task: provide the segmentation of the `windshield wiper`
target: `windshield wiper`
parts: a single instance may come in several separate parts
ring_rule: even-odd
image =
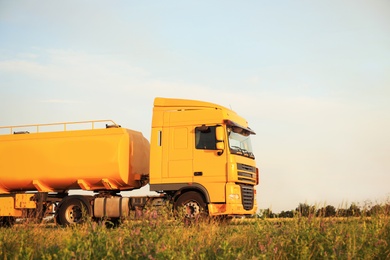
[[[233,149],[236,153],[237,154],[244,154],[243,149],[237,146],[231,146],[232,149],[233,147]]]
[[[250,154],[246,149],[245,149],[241,148],[244,155],[248,156],[249,158]]]
[[[248,151],[248,150],[245,149],[237,146],[231,146],[235,152],[236,154],[240,154],[254,159],[255,157],[253,153]]]

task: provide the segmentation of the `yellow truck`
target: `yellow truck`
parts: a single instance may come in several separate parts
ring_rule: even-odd
[[[150,143],[140,132],[123,128],[113,122],[99,121],[73,122],[54,124],[0,127],[0,225],[12,225],[17,218],[26,219],[31,218],[40,220],[54,214],[56,222],[62,226],[81,222],[86,215],[96,220],[107,218],[115,221],[140,211],[148,203],[170,202],[175,210],[183,209],[187,218],[196,218],[204,213],[213,216],[246,216],[256,214],[257,208],[255,187],[259,182],[259,175],[249,136],[256,133],[248,126],[247,121],[231,110],[221,106],[207,102],[181,99],[155,98],[154,103]],[[155,196],[137,196],[123,197],[120,191],[129,191],[141,188],[149,183],[149,189],[160,194]],[[89,195],[78,195],[74,190],[94,191]]]

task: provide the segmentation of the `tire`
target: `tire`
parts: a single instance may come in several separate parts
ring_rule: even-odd
[[[80,224],[84,222],[87,218],[91,216],[91,209],[89,206],[88,199],[81,196],[76,197],[67,199],[62,202],[57,211],[56,222],[61,225],[66,226],[76,224]]]
[[[199,217],[203,217],[207,216],[207,206],[204,200],[202,195],[197,192],[193,191],[189,191],[181,195],[177,200],[174,205],[174,207],[177,212],[184,211],[184,216],[188,219],[198,219]]]
[[[0,217],[0,227],[12,227],[15,223],[16,220],[15,217],[7,216],[3,216],[5,217]]]

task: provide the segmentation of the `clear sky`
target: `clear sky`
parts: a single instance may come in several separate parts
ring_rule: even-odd
[[[250,127],[256,131],[253,142],[257,163],[261,171],[261,184],[258,188],[259,208],[270,208],[275,212],[294,209],[301,203],[341,206],[352,203],[381,202],[390,197],[390,2],[386,0],[320,1],[14,1],[0,0],[0,125],[12,125],[102,119],[112,119],[122,126],[141,131],[149,139],[153,99],[157,96],[205,100],[231,108],[248,120]]]

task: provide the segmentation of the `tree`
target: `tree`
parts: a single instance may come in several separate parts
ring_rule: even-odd
[[[293,218],[294,216],[294,212],[291,210],[287,211],[281,211],[283,212],[279,213],[279,217],[282,218]]]
[[[377,204],[372,207],[371,208],[368,212],[368,215],[371,216],[375,216],[380,214],[381,212],[382,214],[382,207],[379,205]]]
[[[377,204],[376,204],[367,212],[369,216],[374,216],[383,214],[384,215],[390,215],[390,204],[381,205]]]
[[[339,209],[341,208],[337,209],[336,215],[339,217],[347,217],[347,209]]]
[[[331,205],[327,205],[326,207],[322,207],[321,209],[317,210],[317,214],[316,214],[317,216],[328,217],[334,217],[336,215],[336,211],[335,207]]]
[[[305,203],[300,203],[296,209],[297,212],[300,216],[307,217],[314,214],[315,212],[315,207],[313,206],[311,206]]]
[[[352,203],[348,209],[347,212],[347,216],[354,216],[356,217],[361,216],[361,211],[359,207],[354,203]]]
[[[264,209],[260,210],[260,217],[263,218],[276,218],[277,216],[277,214],[273,213],[271,209],[267,208],[268,209]]]

